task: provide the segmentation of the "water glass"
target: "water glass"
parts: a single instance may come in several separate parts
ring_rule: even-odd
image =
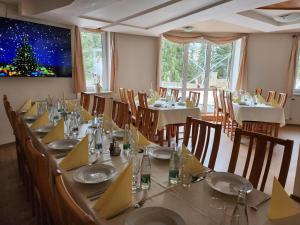
[[[181,172],[182,182],[183,187],[190,187],[192,181],[192,177],[191,170],[189,162],[191,162],[193,159],[193,155],[189,154],[182,156],[182,168]]]
[[[132,193],[136,193],[139,187],[139,176],[141,164],[139,155],[135,152],[133,151],[131,155],[131,160],[133,169],[132,174]]]
[[[209,220],[209,225],[223,225],[225,222],[225,209],[226,211],[225,203],[222,199],[215,197],[211,197],[209,203],[209,213],[208,211],[210,222]]]

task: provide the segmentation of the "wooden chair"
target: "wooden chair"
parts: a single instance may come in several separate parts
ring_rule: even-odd
[[[221,109],[220,105],[217,92],[217,88],[215,87],[212,88],[213,93],[214,103],[214,121],[215,123],[219,123],[219,116],[222,116],[222,107]]]
[[[229,136],[230,134],[230,138],[232,141],[235,131],[235,130],[238,126],[238,124],[235,118],[233,107],[232,100],[232,94],[231,92],[227,92],[226,95],[226,104],[228,111],[228,131],[227,135]]]
[[[159,91],[159,95],[161,98],[165,98],[167,94],[167,88],[163,87],[160,87]]]
[[[119,88],[119,94],[121,102],[127,103],[126,90],[125,88]]]
[[[262,88],[256,88],[255,93],[255,95],[262,95]]]
[[[89,110],[90,100],[90,94],[83,92],[81,92],[80,99],[80,104],[84,109],[88,111]]]
[[[188,99],[194,103],[192,104],[196,105],[194,106],[197,107],[199,106],[200,98],[200,92],[191,91],[190,90]]]
[[[225,133],[227,129],[228,132],[228,126],[227,128],[228,123],[228,119],[229,115],[225,97],[225,92],[224,90],[220,90],[219,94],[220,96],[220,100],[222,111],[223,116],[222,120],[223,132]]]
[[[143,107],[144,108],[148,108],[147,95],[145,92],[138,92],[138,96],[139,106]]]
[[[56,202],[52,200],[55,198],[50,181],[49,163],[45,155],[38,151],[34,146],[30,138],[26,139],[26,150],[34,161],[35,173],[35,180],[37,187],[39,195],[40,200],[39,205],[40,203],[40,212],[42,224],[46,224],[57,225],[61,224],[59,219],[59,215]]]
[[[246,177],[248,173],[252,153],[254,153],[253,159],[252,166],[250,170],[248,179],[252,184],[257,189],[261,179],[260,190],[264,191],[265,186],[270,168],[271,163],[275,145],[284,147],[283,153],[283,157],[281,162],[279,175],[278,180],[284,188],[286,181],[287,177],[292,154],[293,142],[292,140],[285,140],[257,133],[242,130],[238,128],[236,130],[231,157],[229,165],[228,172],[233,173],[235,172],[236,166],[238,160],[238,156],[240,151],[241,141],[242,137],[248,137],[250,140],[245,164],[242,176]],[[261,175],[263,175],[262,180]]]
[[[276,98],[276,91],[269,91],[268,94],[266,101],[269,102],[274,99]]]
[[[153,142],[157,141],[155,140],[157,128],[158,120],[158,110],[148,109],[150,108],[144,108],[140,106],[138,106],[138,108],[136,120],[136,125],[139,131],[149,140]]]
[[[179,89],[172,88],[171,90],[171,94],[176,102],[178,101],[179,91]]]
[[[277,100],[278,103],[283,109],[285,105],[287,100],[287,94],[285,93],[279,93]]]
[[[185,129],[184,133],[184,137],[183,144],[189,147],[189,142],[191,139],[191,152],[200,160],[202,164],[204,163],[208,154],[210,154],[208,162],[208,168],[214,169],[215,164],[218,152],[221,134],[222,127],[220,124],[216,124],[201,120],[192,118],[193,117],[187,117]],[[212,139],[210,139],[211,134],[214,134]],[[211,147],[210,151],[208,149]],[[212,133],[212,129],[214,132]]]
[[[56,200],[60,209],[61,213],[60,212],[62,224],[67,225],[95,225],[95,223],[92,217],[85,212],[83,210],[75,201],[70,194],[67,189],[64,183],[63,178],[59,171],[55,174],[55,184],[56,196]]]
[[[137,114],[137,112],[134,96],[134,91],[132,89],[128,89],[127,92],[128,101],[131,113],[133,123],[135,123]]]
[[[96,114],[95,113],[95,111],[97,115],[102,114],[104,113],[105,105],[105,98],[97,95],[94,95],[94,98],[92,111],[92,115]]]
[[[124,129],[126,124],[130,124],[131,120],[130,119],[131,115],[130,115],[128,103],[121,102],[119,101],[115,101],[114,99],[113,103],[112,114],[112,119],[116,124],[118,127]]]

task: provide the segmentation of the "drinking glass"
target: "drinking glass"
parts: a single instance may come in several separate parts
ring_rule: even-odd
[[[138,154],[134,150],[131,155],[131,160],[133,168],[132,175],[132,193],[136,193],[139,187],[138,180],[139,182],[139,178],[140,166],[141,166],[140,162],[140,158]]]
[[[215,197],[211,197],[209,203],[209,225],[223,225],[225,221],[225,212],[226,206],[225,208],[225,203],[222,199]]]
[[[189,154],[182,156],[182,168],[181,172],[182,178],[182,185],[185,187],[190,187],[192,181],[192,177],[191,170],[189,162],[191,162],[193,159],[193,155]]]

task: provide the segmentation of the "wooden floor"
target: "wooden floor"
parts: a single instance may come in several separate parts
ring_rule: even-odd
[[[15,148],[14,143],[8,146],[0,147],[0,199],[0,225],[26,225],[35,224],[34,218],[32,217],[30,204],[26,200],[26,194],[25,189],[18,175]],[[285,188],[288,193],[292,193],[293,189],[295,173],[300,141],[300,126],[286,126],[280,130],[279,136],[282,138],[290,139],[295,141],[294,145],[293,154],[286,186]],[[232,142],[227,136],[222,133],[222,134],[219,152],[215,169],[218,171],[227,171],[229,161],[232,147]],[[271,160],[275,162],[271,169],[269,179],[266,186],[265,193],[271,193],[271,184],[272,174],[277,174],[278,161],[282,158],[280,153],[276,153],[273,159]]]

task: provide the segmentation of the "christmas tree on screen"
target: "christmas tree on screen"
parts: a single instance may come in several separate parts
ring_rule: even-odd
[[[18,74],[30,76],[31,74],[37,70],[38,65],[37,60],[34,54],[32,46],[28,43],[28,39],[26,35],[23,39],[23,44],[18,46],[17,49],[16,56],[13,61],[13,65],[14,65]]]

